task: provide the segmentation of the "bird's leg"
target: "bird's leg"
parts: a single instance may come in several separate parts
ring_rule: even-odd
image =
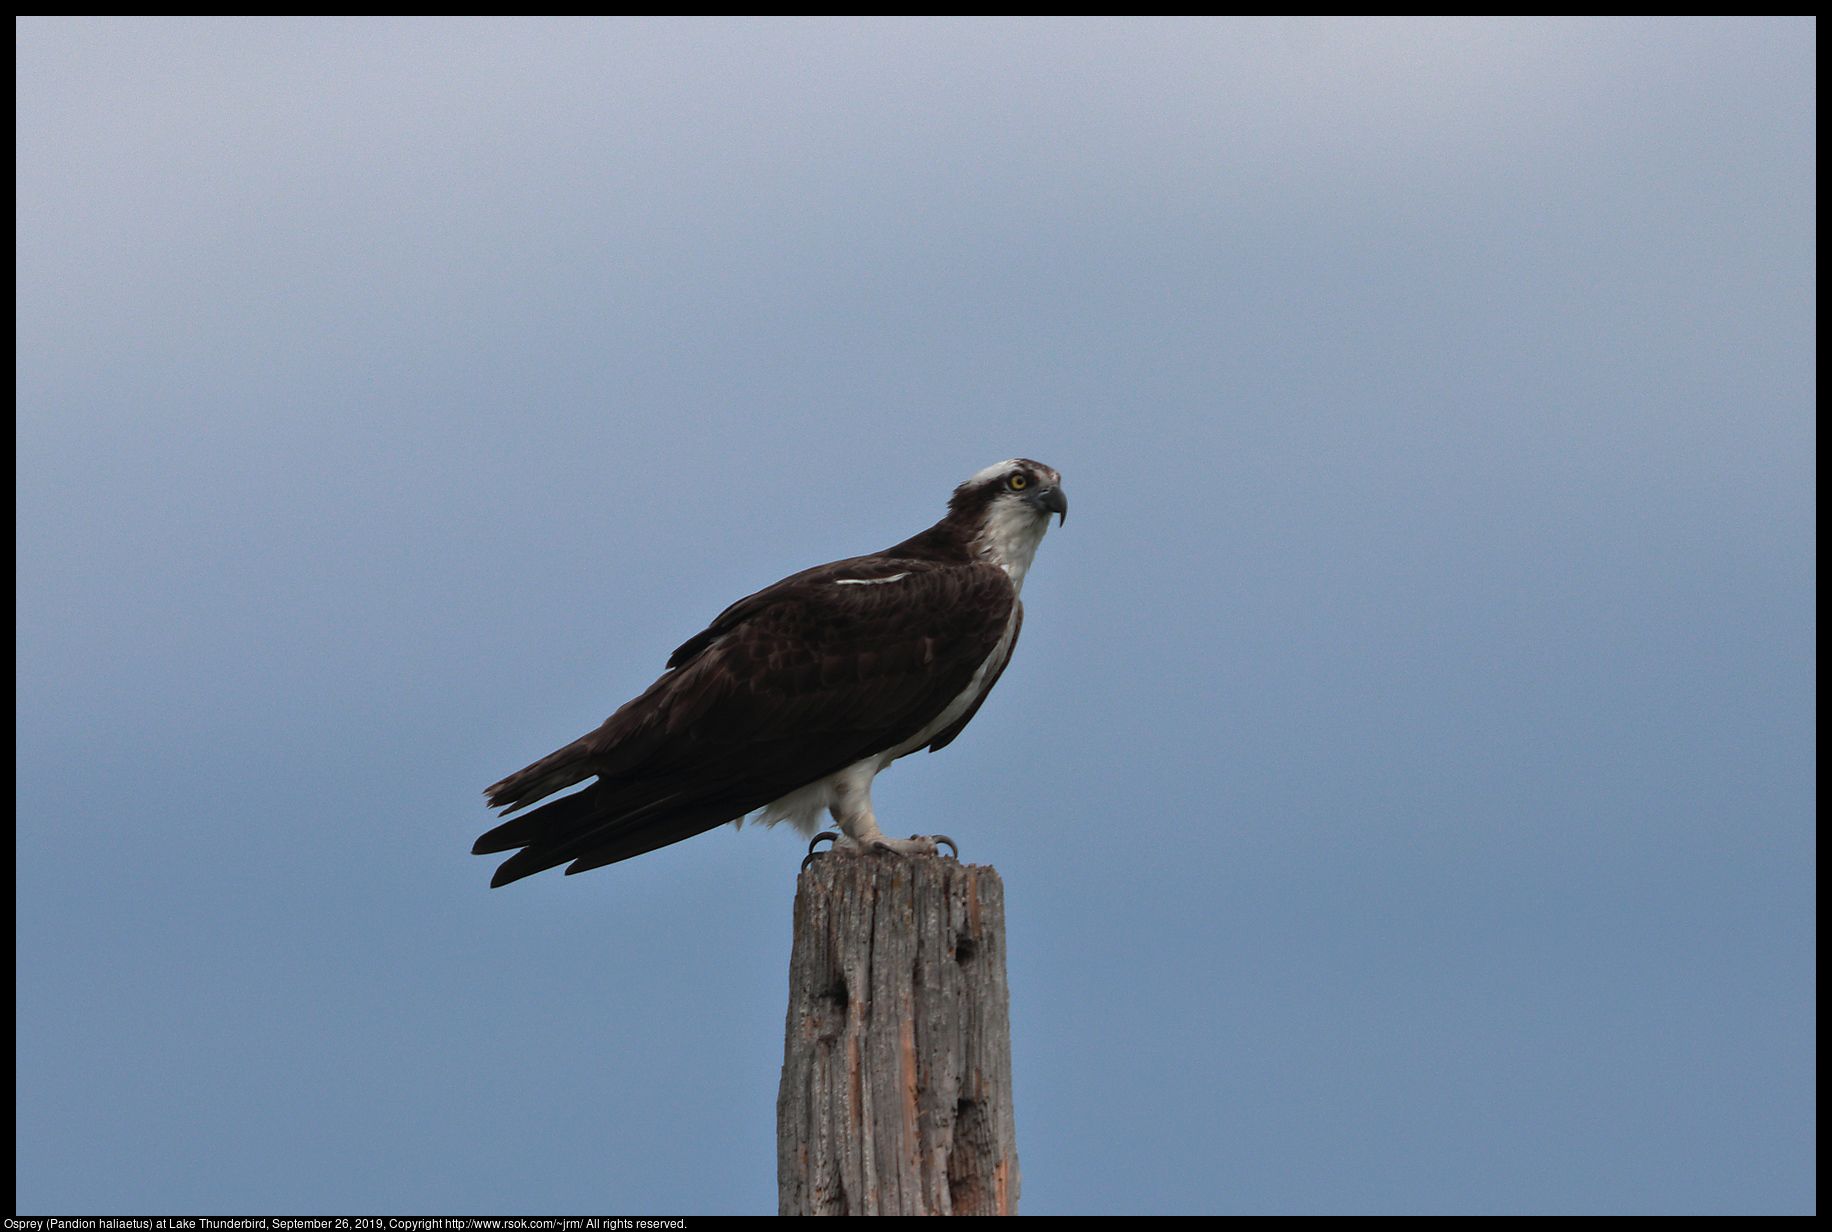
[[[945,835],[929,836],[913,835],[907,840],[891,839],[882,832],[876,821],[869,794],[870,776],[860,776],[859,780],[847,779],[837,784],[836,798],[830,807],[830,813],[843,832],[849,848],[855,851],[903,855],[939,855],[939,843],[945,843],[958,854],[957,844]]]

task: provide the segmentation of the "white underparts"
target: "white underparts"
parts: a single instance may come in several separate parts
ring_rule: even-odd
[[[754,819],[758,823],[769,827],[786,821],[804,836],[812,836],[822,824],[822,813],[830,814],[846,836],[863,845],[884,837],[877,825],[870,798],[871,783],[877,772],[888,762],[883,754],[863,759],[843,769],[785,795],[764,808]]]

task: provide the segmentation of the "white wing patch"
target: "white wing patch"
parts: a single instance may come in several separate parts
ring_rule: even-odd
[[[909,576],[911,572],[907,571],[889,577],[870,579],[840,579],[835,581],[835,585],[860,584],[881,584],[893,582]]]

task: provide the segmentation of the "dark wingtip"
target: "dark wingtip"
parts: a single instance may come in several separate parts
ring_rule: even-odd
[[[499,888],[540,871],[539,869],[523,867],[517,868],[518,855],[500,865],[493,876],[490,885],[491,889]]]

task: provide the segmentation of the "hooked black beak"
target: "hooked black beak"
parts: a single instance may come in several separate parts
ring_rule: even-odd
[[[1039,506],[1048,513],[1056,513],[1059,517],[1059,527],[1066,522],[1066,513],[1068,506],[1066,496],[1060,488],[1052,486],[1038,493],[1037,498]]]

